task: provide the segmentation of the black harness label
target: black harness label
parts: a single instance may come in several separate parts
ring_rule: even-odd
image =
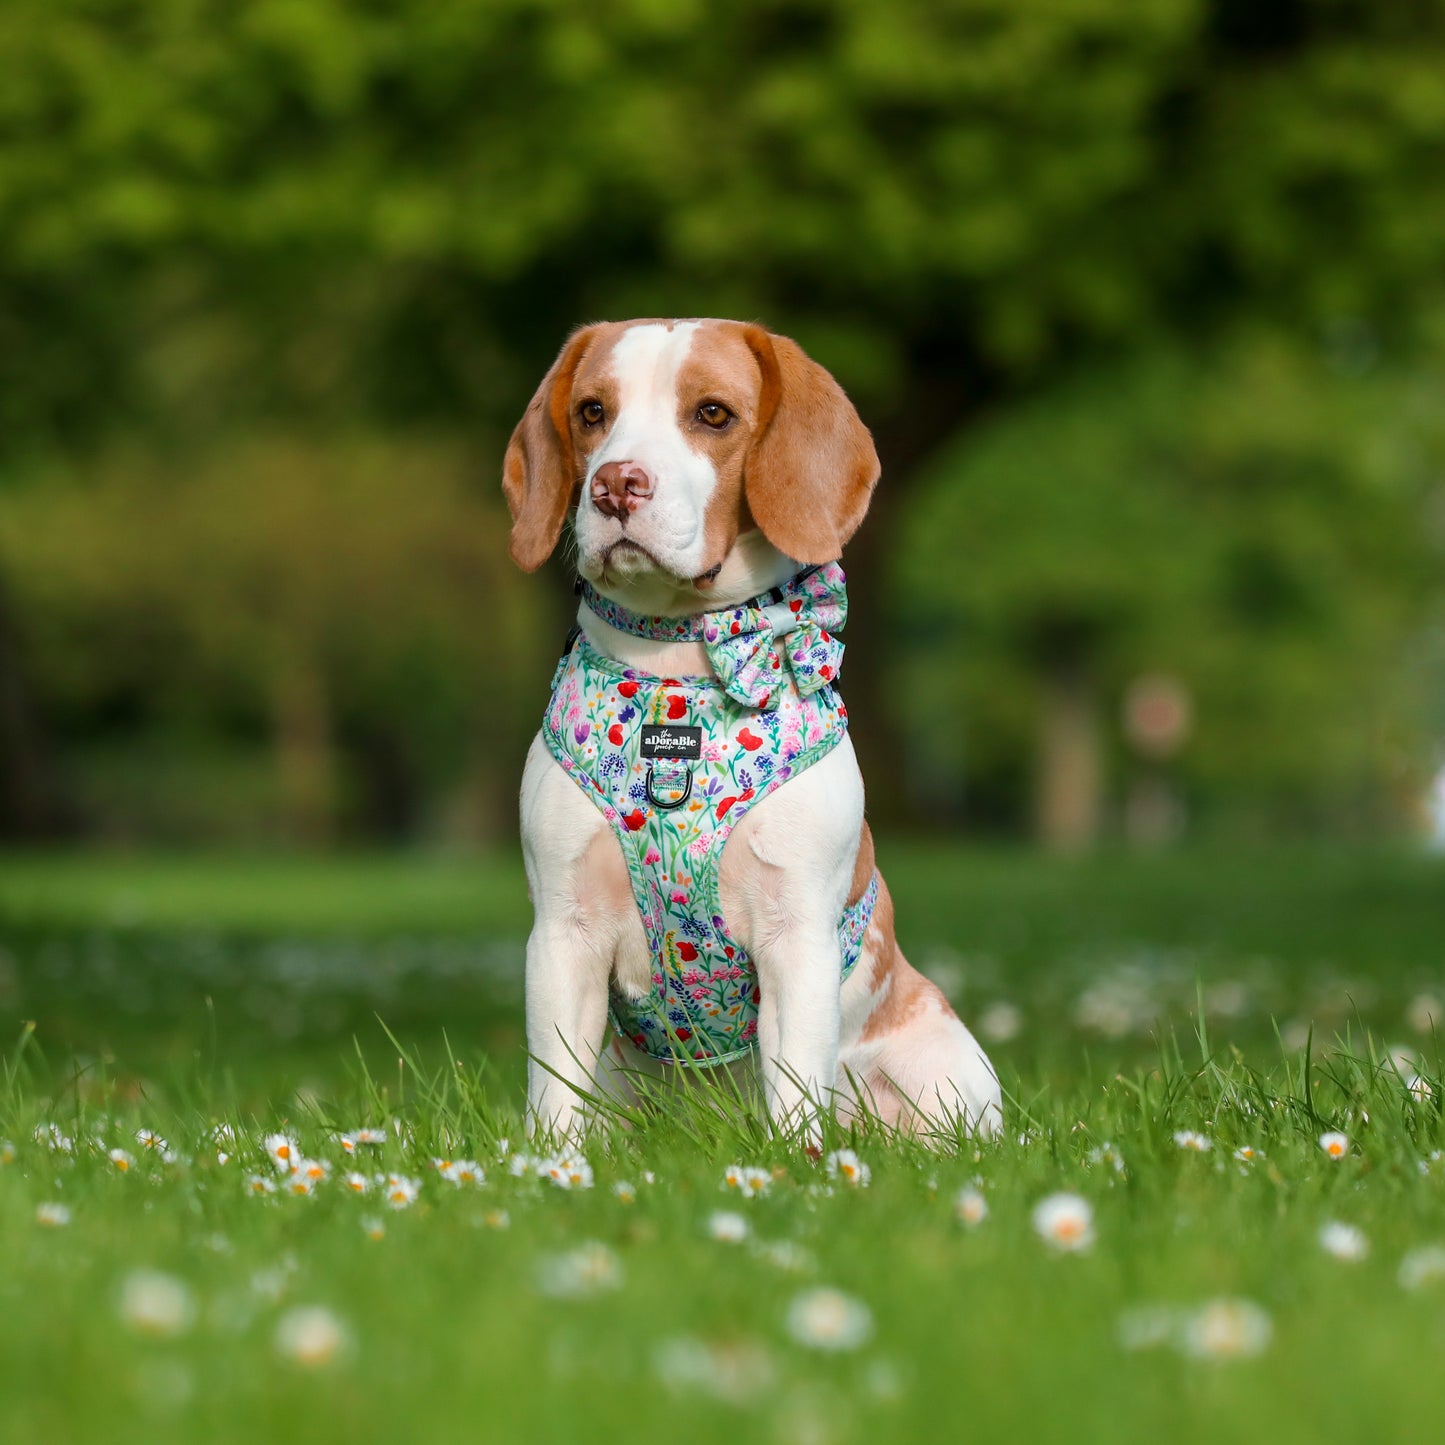
[[[641,730],[640,745],[641,757],[648,759],[665,758],[669,759],[700,760],[703,728],[695,726],[674,726],[664,725],[644,725]]]

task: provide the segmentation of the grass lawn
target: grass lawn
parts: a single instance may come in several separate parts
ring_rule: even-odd
[[[1011,1100],[1001,1141],[946,1140],[934,1151],[867,1133],[828,1140],[872,1170],[864,1187],[767,1135],[757,1118],[696,1099],[601,1127],[577,1160],[527,1156],[521,1133],[521,955],[529,911],[514,858],[196,859],[0,856],[0,1020],[10,1039],[0,1091],[0,1362],[0,1441],[614,1439],[657,1433],[731,1441],[1431,1438],[1439,1422],[1438,1357],[1445,1335],[1445,1171],[1440,1058],[1431,1019],[1445,1020],[1445,864],[1405,853],[1319,849],[1061,862],[914,842],[880,847],[906,946],[985,1036]],[[266,1148],[280,1134],[324,1176],[303,1194]],[[477,1161],[486,1183],[448,1177],[432,1161]],[[758,1169],[755,1196],[726,1184],[733,1163]],[[338,1137],[366,1125],[380,1131],[376,1145]]]

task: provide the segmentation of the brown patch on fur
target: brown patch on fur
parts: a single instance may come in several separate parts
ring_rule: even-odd
[[[747,325],[742,334],[756,357],[762,378],[758,435],[745,464],[745,497],[749,511],[770,542],[788,556],[802,563],[819,564],[835,559],[861,523],[881,470],[870,433],[837,381],[790,339]]]
[[[751,524],[744,497],[745,464],[759,432],[763,379],[755,354],[745,338],[746,327],[734,322],[705,322],[697,333],[677,376],[678,424],[691,449],[710,458],[718,481],[705,515],[705,553],[710,565],[721,562],[729,555],[740,531]],[[705,402],[719,402],[734,414],[726,428],[715,429],[697,420],[698,408]]]
[[[860,1040],[866,1042],[903,1028],[927,1008],[934,1007],[945,1017],[952,1015],[952,1008],[939,988],[909,965],[896,944],[894,905],[882,877],[870,935],[875,951],[870,983],[873,990],[886,989],[861,1031]],[[880,936],[874,941],[871,937],[875,928]]]
[[[568,514],[577,500],[589,455],[611,427],[584,428],[576,412],[580,402],[591,399],[601,400],[609,417],[615,416],[617,388],[609,360],[617,340],[630,328],[647,322],[593,323],[574,332],[543,379],[511,437],[504,459],[503,488],[514,522],[509,545],[510,555],[524,571],[535,571],[555,549]]]
[[[856,904],[862,897],[868,886],[876,867],[875,851],[870,828],[865,819],[861,827],[860,837],[853,875],[847,900],[848,906]],[[883,889],[880,881],[880,894]]]
[[[543,379],[511,437],[504,457],[503,491],[514,522],[508,547],[513,560],[526,572],[536,571],[554,550],[579,483],[568,420],[573,375],[596,334],[595,326],[574,332]]]

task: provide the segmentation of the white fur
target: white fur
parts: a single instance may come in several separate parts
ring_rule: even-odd
[[[847,737],[830,754],[773,792],[743,817],[724,846],[719,898],[730,929],[755,962],[761,987],[757,1079],[774,1124],[817,1137],[814,1107],[867,1108],[872,1080],[926,1119],[962,1115],[970,1126],[991,1133],[999,1126],[999,1088],[990,1064],[968,1030],[943,1006],[925,1007],[906,1025],[870,1039],[864,1035],[890,984],[874,982],[875,962],[888,945],[875,922],[857,966],[840,990],[837,927],[855,866],[864,806],[863,781]],[[575,1135],[587,1120],[583,1093],[603,1089],[626,1093],[628,1071],[661,1074],[665,1068],[620,1040],[604,1055],[608,979],[639,995],[650,986],[651,960],[631,889],[598,888],[599,857],[620,869],[621,857],[605,854],[611,829],[598,808],[552,758],[539,734],[528,755],[521,794],[523,850],[536,919],[527,949],[526,991],[530,1119],[535,1130]],[[586,479],[606,460],[635,460],[652,472],[657,492],[629,521],[627,531],[663,565],[661,570],[636,553],[619,566],[601,561],[623,528],[591,506],[585,484],[576,519],[580,570],[606,594],[638,611],[677,615],[725,607],[772,587],[798,569],[756,530],[743,533],[705,594],[687,581],[702,570],[704,515],[716,481],[710,462],[691,450],[680,428],[675,379],[698,330],[695,323],[640,325],[625,332],[612,353],[621,404]],[[653,674],[701,674],[710,670],[701,643],[651,642],[616,631],[583,607],[577,617],[590,642],[604,653]],[[669,1068],[668,1077],[696,1083],[692,1070]]]
[[[676,322],[671,327],[657,322],[628,328],[614,346],[611,359],[619,396],[603,442],[590,457],[576,516],[580,571],[595,582],[603,577],[647,591],[656,585],[657,566],[674,578],[694,578],[712,564],[704,558],[706,506],[718,483],[712,459],[691,447],[681,427],[677,380],[700,326],[697,322]],[[623,522],[605,515],[590,504],[591,481],[600,467],[610,461],[631,461],[645,467],[655,481],[655,495]]]

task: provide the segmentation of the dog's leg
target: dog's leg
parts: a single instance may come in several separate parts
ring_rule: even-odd
[[[621,927],[633,905],[620,848],[603,816],[554,761],[539,738],[529,752],[522,785],[521,804],[524,859],[535,917],[526,952],[526,1027],[529,1052],[528,1117],[533,1134],[577,1137],[586,1122],[586,1095],[592,1093],[606,1025],[607,982]]]
[[[997,1076],[987,1056],[957,1016],[940,990],[909,965],[896,942],[893,905],[888,889],[880,882],[879,896],[857,968],[844,986],[839,1115],[846,1122],[872,1114],[886,1125],[937,1143],[952,1138],[957,1127],[984,1136],[996,1134],[1001,1126],[1001,1097]]]
[[[817,1142],[819,1114],[832,1107],[839,1046],[841,952],[836,929],[851,881],[863,816],[863,789],[851,743],[845,738],[832,752],[770,795],[739,824],[724,850],[720,884],[724,915],[757,966],[760,986],[759,1051],[765,1099],[774,1124],[789,1131],[802,1130],[809,1143]]]

